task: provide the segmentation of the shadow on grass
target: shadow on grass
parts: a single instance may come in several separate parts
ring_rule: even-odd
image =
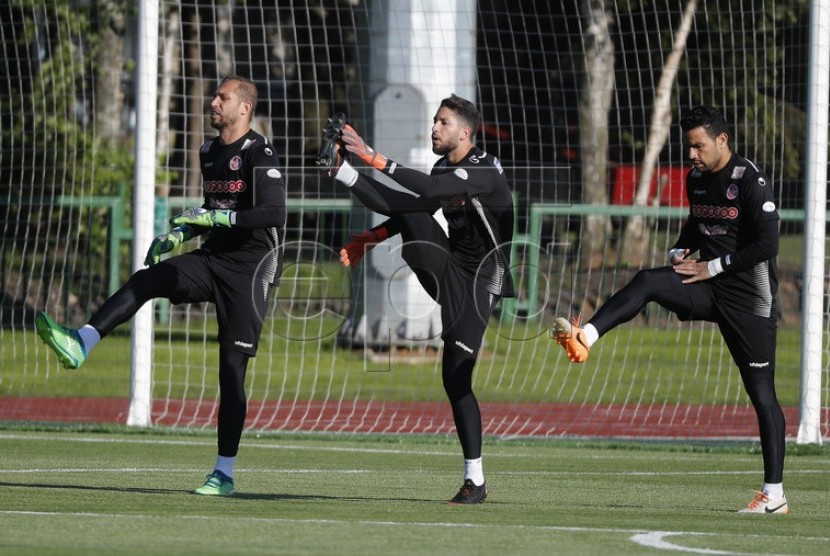
[[[333,501],[388,501],[436,503],[446,501],[430,499],[404,498],[366,497],[350,496],[336,496],[317,494],[308,494],[304,495],[271,493],[244,493],[238,492],[233,495],[224,498],[239,500],[276,501],[320,501],[324,500]],[[17,483],[5,481],[0,481],[0,488],[43,489],[55,489],[102,492],[138,493],[145,494],[183,494],[196,496],[192,490],[136,487],[91,486],[87,485],[28,483]],[[200,496],[200,498],[212,498],[209,496]]]
[[[113,492],[126,492],[156,494],[169,494],[173,493],[182,494],[191,494],[192,490],[167,489],[157,488],[135,487],[118,487],[98,486],[36,483],[16,483],[4,481],[0,481],[0,487],[19,488],[54,489],[80,490],[84,491]]]

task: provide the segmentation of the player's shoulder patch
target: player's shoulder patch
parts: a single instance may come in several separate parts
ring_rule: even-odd
[[[209,151],[213,145],[215,140],[214,139],[210,139],[203,144],[200,150],[201,153],[205,153]]]
[[[499,159],[494,156],[489,154],[485,151],[481,151],[468,157],[468,161],[473,164],[480,165],[484,161],[484,167],[488,168],[491,166],[497,170],[499,174],[503,174],[503,168]]]
[[[499,175],[504,173],[501,163],[499,159],[495,157],[492,157],[493,165],[498,171]]]
[[[743,179],[748,184],[756,184],[761,187],[765,187],[769,183],[764,173],[752,160],[742,157],[740,161],[733,170],[733,179]]]

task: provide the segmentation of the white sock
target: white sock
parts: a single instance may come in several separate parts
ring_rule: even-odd
[[[335,180],[344,184],[348,187],[352,187],[357,181],[359,174],[348,162],[344,160],[338,170],[335,176]]]
[[[89,324],[85,325],[77,331],[82,343],[86,355],[88,355],[92,349],[101,339],[99,332]]]
[[[477,486],[481,486],[484,482],[482,458],[481,457],[474,459],[464,459],[465,475],[465,480],[470,479]]]
[[[777,483],[773,484],[769,483],[764,483],[763,488],[763,492],[770,498],[775,499],[779,499],[784,496],[783,487],[783,483]]]
[[[584,326],[583,330],[585,334],[585,338],[588,343],[588,347],[592,346],[599,338],[599,333],[593,325],[589,323]]]
[[[234,469],[235,457],[220,456],[217,457],[217,461],[214,469],[220,471],[227,476],[233,480],[234,474]]]

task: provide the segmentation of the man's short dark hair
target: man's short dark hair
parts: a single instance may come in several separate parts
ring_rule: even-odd
[[[236,92],[242,101],[251,103],[251,110],[252,114],[256,109],[258,98],[258,94],[256,86],[253,81],[248,78],[237,75],[228,75],[222,79],[222,83],[233,81],[239,83]]]
[[[729,134],[726,118],[720,110],[711,106],[698,105],[691,108],[682,115],[680,122],[681,129],[686,132],[699,127],[704,127],[710,137],[714,138],[722,133]]]
[[[481,115],[475,104],[470,101],[451,93],[451,96],[442,100],[440,107],[445,107],[453,111],[457,116],[468,124],[471,130],[471,137],[475,136],[481,124]]]

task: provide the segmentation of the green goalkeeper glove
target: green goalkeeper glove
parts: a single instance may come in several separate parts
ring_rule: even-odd
[[[144,264],[148,266],[152,266],[159,263],[161,254],[166,253],[172,250],[180,244],[190,239],[196,235],[194,229],[188,225],[184,225],[173,229],[166,233],[157,236],[152,242],[145,259]]]
[[[223,209],[210,210],[202,208],[193,208],[185,211],[171,218],[170,224],[174,226],[189,225],[204,227],[229,227],[233,224],[232,219],[235,215],[235,211]]]

